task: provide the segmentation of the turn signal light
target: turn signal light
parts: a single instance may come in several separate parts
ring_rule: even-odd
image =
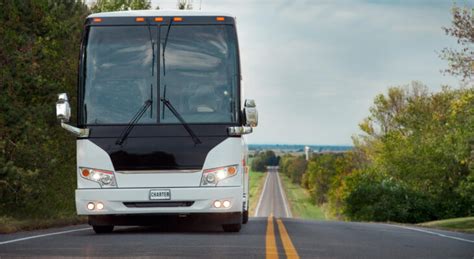
[[[88,177],[90,175],[90,171],[87,169],[83,169],[82,172],[82,176],[84,177]]]

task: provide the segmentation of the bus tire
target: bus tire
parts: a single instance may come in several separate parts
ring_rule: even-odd
[[[93,225],[92,227],[96,234],[100,234],[111,233],[113,231],[114,227],[113,225],[109,225],[103,226]]]
[[[243,212],[242,222],[243,224],[247,224],[247,223],[249,219],[249,214],[248,210],[247,210]]]
[[[240,232],[242,224],[240,223],[236,223],[238,224],[228,224],[222,225],[224,231],[227,232]]]

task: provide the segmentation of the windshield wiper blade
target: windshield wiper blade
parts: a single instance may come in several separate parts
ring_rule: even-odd
[[[175,116],[181,123],[186,130],[188,132],[195,144],[195,145],[203,143],[200,140],[192,130],[187,123],[182,117],[179,113],[174,107],[169,100],[165,98],[161,98],[161,100],[166,106]]]
[[[165,56],[166,45],[167,45],[169,35],[171,27],[173,23],[173,19],[171,17],[170,21],[164,41],[163,46],[162,56],[163,70],[163,76],[166,76]]]
[[[165,108],[164,110],[165,103],[163,102],[161,110],[162,110],[162,119],[164,119],[165,115]],[[166,99],[166,89],[167,85],[165,83],[163,93],[163,98],[161,99]]]
[[[133,128],[143,115],[146,111],[152,104],[152,102],[151,100],[147,100],[139,110],[132,118],[127,127],[121,134],[119,138],[117,139],[116,144],[117,145],[122,145],[123,143],[126,139]]]
[[[154,47],[155,43],[153,39],[150,27],[151,26],[148,22],[147,29],[148,27],[149,38],[151,43],[152,53],[152,72],[151,70],[152,74],[150,75],[154,76],[154,72],[155,58],[155,52]]]

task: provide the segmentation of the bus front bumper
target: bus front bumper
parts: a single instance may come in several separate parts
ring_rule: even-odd
[[[119,215],[142,214],[182,215],[191,214],[229,214],[242,212],[243,187],[191,187],[189,188],[140,188],[128,189],[124,188],[108,189],[76,189],[76,209],[78,215]],[[170,191],[171,197],[169,200],[150,200],[150,190],[159,190],[164,189]],[[213,205],[216,200],[223,202],[230,201],[230,205],[227,209],[223,205],[218,209]],[[89,202],[95,205],[93,209],[88,208]],[[100,203],[103,204],[103,209],[98,209],[102,206],[96,206]]]

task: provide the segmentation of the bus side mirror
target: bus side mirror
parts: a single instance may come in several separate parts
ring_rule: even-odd
[[[62,122],[69,122],[71,116],[71,112],[70,105],[68,101],[68,97],[66,93],[61,93],[59,94],[58,95],[58,100],[56,103],[56,115],[59,121],[60,120]]]
[[[245,118],[245,126],[254,127],[256,127],[258,124],[258,113],[256,107],[255,101],[252,99],[247,99],[245,100],[244,109],[244,113],[243,111]]]
[[[58,94],[58,99],[56,103],[56,115],[61,124],[61,127],[77,136],[78,137],[88,137],[89,135],[89,129],[83,129],[72,126],[66,123],[70,121],[71,114],[71,110],[70,105],[68,101],[68,97],[66,93],[60,93],[62,94]]]

